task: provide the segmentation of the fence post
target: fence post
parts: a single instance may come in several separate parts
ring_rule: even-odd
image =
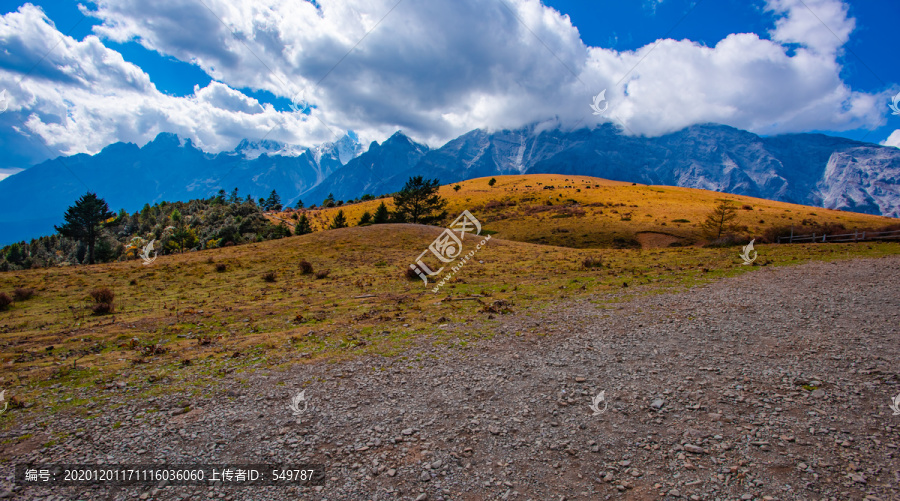
[[[862,240],[865,240],[866,238],[866,233],[867,232],[863,231],[862,236]]]
[[[794,229],[792,224],[791,229],[790,242],[788,243],[792,243],[793,241],[793,237]]]
[[[858,242],[858,230],[855,230],[854,235],[854,242]]]
[[[815,243],[815,232],[814,234],[813,232],[812,237],[811,243]]]

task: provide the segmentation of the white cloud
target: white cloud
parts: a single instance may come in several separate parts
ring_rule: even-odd
[[[895,147],[900,148],[900,129],[898,129],[893,131],[887,139],[880,144],[884,146],[891,146]]]
[[[0,181],[10,176],[18,173],[24,170],[20,168],[0,168]]]
[[[776,22],[776,27],[771,33],[773,40],[785,43],[799,44],[813,51],[824,54],[834,54],[848,39],[855,26],[855,20],[848,17],[848,5],[836,0],[767,0],[767,8],[781,16]]]
[[[883,113],[883,96],[854,92],[840,79],[839,48],[855,26],[840,0],[805,0],[815,16],[798,0],[768,0],[766,6],[777,18],[769,41],[752,34],[733,34],[710,48],[688,40],[666,40],[630,52],[586,47],[568,18],[534,0],[427,2],[403,2],[380,23],[397,0],[319,0],[320,10],[309,2],[292,0],[154,0],[98,0],[92,15],[104,21],[93,36],[79,42],[68,37],[14,93],[20,112],[28,115],[28,130],[66,152],[93,152],[116,140],[144,143],[160,131],[176,132],[211,152],[233,147],[241,138],[259,138],[274,128],[268,139],[309,144],[334,139],[322,122],[338,133],[356,129],[364,143],[383,139],[398,129],[433,146],[474,128],[511,128],[549,119],[566,126],[597,123],[589,107],[592,96],[606,87],[612,115],[637,134],[658,135],[696,123],[718,122],[764,134],[818,130],[844,130],[876,126]],[[184,98],[160,94],[144,72],[101,44],[102,37],[119,42],[134,40],[150,49],[196,64],[219,81]],[[26,7],[0,20],[0,38],[31,54],[21,60],[33,60],[61,36],[36,7]],[[288,99],[305,89],[305,98],[316,105],[313,118],[293,113],[280,113],[240,93],[237,88],[263,89]],[[0,85],[8,85],[17,74],[0,64]]]
[[[64,154],[95,153],[112,142],[123,141],[144,144],[161,132],[173,132],[194,142],[199,147],[212,152],[233,148],[244,137],[261,137],[272,131],[268,138],[288,142],[313,144],[336,139],[317,120],[295,113],[281,113],[215,80],[204,88],[195,88],[194,96],[174,97],[159,92],[142,69],[124,60],[119,53],[104,46],[96,35],[77,41],[58,32],[38,8],[27,5],[0,18],[0,38],[8,47],[16,47],[15,60],[8,59],[0,65],[0,88],[7,88],[10,105],[6,113],[17,116],[24,124],[11,122],[21,133],[40,136],[46,144]],[[46,53],[44,60],[18,84],[25,62],[38,60]],[[51,50],[52,42],[62,40]]]

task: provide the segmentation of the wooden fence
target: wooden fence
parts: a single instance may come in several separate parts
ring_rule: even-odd
[[[786,236],[777,238],[777,243],[823,243],[828,242],[832,243],[870,241],[875,240],[883,240],[900,239],[900,230],[886,232],[858,231],[851,233],[832,235],[825,234],[795,235]]]

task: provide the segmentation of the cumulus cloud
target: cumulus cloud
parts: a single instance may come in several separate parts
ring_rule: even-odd
[[[193,96],[175,97],[159,92],[142,69],[124,60],[121,54],[104,46],[98,37],[91,35],[80,41],[60,34],[39,8],[27,5],[0,18],[0,38],[6,47],[15,47],[0,54],[0,88],[6,89],[9,107],[1,119],[21,134],[40,137],[48,146],[62,154],[95,153],[112,142],[123,141],[144,144],[161,132],[174,132],[210,152],[233,148],[244,137],[262,137],[271,131],[270,139],[302,144],[315,144],[336,139],[318,121],[297,113],[281,113],[226,85],[215,81],[204,88],[196,88]],[[22,80],[28,66],[39,60],[39,65]]]
[[[885,146],[891,146],[895,147],[900,148],[900,129],[893,131],[887,139],[883,142],[881,144]]]
[[[83,11],[103,22],[94,28],[96,35],[79,42],[67,37],[32,76],[12,90],[27,121],[22,133],[35,134],[66,152],[92,152],[115,140],[144,142],[160,131],[175,132],[212,151],[231,148],[242,138],[267,138],[305,145],[334,139],[330,132],[356,131],[364,142],[383,139],[398,129],[434,146],[474,128],[512,128],[549,119],[563,127],[592,125],[602,121],[621,121],[632,134],[659,135],[696,123],[718,122],[764,134],[875,127],[883,114],[884,96],[855,92],[840,79],[839,50],[856,25],[841,0],[767,0],[766,8],[777,19],[767,39],[754,34],[732,34],[711,48],[689,40],[662,40],[629,52],[585,46],[569,18],[535,0],[428,2],[402,2],[392,11],[397,0],[321,0],[317,3],[292,0],[154,0],[98,0]],[[102,45],[103,39],[139,43],[148,49],[198,65],[217,81],[185,98],[159,93],[145,73]],[[0,21],[0,38],[20,52],[16,61],[0,59],[0,84],[5,84],[61,35],[35,7],[24,7]],[[234,89],[257,89],[313,103],[311,115],[277,112]],[[604,116],[591,115],[591,97],[605,88],[610,107]]]

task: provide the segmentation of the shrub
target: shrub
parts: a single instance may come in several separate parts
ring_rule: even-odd
[[[3,292],[0,292],[0,310],[5,310],[13,301],[13,299],[7,294]]]
[[[96,303],[107,303],[112,304],[114,300],[114,294],[112,290],[107,287],[99,288],[93,290],[89,293],[90,295]]]
[[[414,281],[419,280],[421,279],[418,274],[415,270],[411,268],[407,268],[405,272],[405,277],[410,280]]]
[[[225,272],[227,269],[227,265],[224,263],[218,263],[217,265],[216,263],[215,270],[218,272]]]
[[[747,211],[753,210],[753,207],[750,205],[746,204],[741,206],[743,210],[749,210]]]
[[[329,274],[331,270],[322,270],[315,273],[315,277],[318,279],[322,279],[326,278]]]
[[[13,292],[13,296],[16,301],[23,301],[29,299],[34,295],[35,291],[34,289],[28,288],[16,287]]]
[[[590,269],[591,268],[598,268],[603,267],[602,258],[598,257],[588,257],[584,259],[582,264],[584,268]]]
[[[776,226],[770,227],[765,230],[763,236],[756,242],[761,243],[776,243],[779,237],[789,237],[793,230],[791,226],[782,225],[780,226]],[[796,235],[805,234],[802,230],[793,233]]]
[[[275,272],[269,271],[270,272],[266,272],[263,276],[264,281],[269,282],[271,283],[276,281],[276,276]]]
[[[301,260],[299,263],[301,274],[310,274],[314,272],[313,266],[309,262],[305,260]]]
[[[114,298],[115,296],[112,290],[106,287],[91,290],[89,294],[92,297],[96,304],[92,307],[92,311],[96,314],[99,315],[111,313],[114,311]]]
[[[93,313],[97,315],[101,315],[111,313],[114,311],[114,305],[111,303],[96,303],[92,308]]]

